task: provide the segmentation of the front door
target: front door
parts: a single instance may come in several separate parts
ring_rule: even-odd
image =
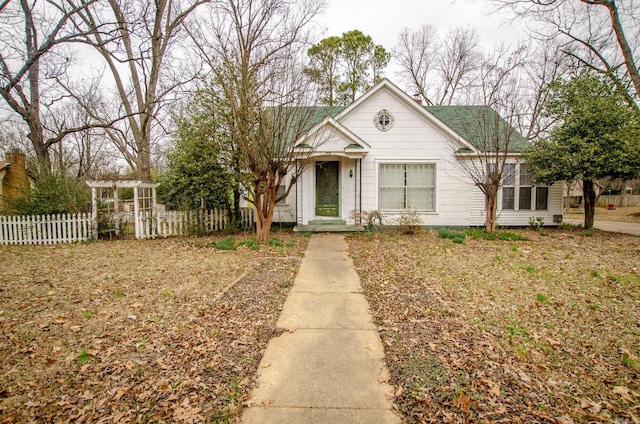
[[[316,216],[339,216],[339,161],[328,161],[326,162],[316,162]]]

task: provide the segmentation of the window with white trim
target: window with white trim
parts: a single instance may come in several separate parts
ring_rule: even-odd
[[[540,186],[542,187],[536,187],[536,199],[535,203],[536,207],[536,210],[547,210],[548,208],[548,192],[549,188],[545,186]]]
[[[435,164],[419,163],[384,163],[379,166],[378,192],[380,210],[408,210],[435,211]]]
[[[502,210],[520,210],[524,211],[531,210],[547,210],[548,206],[548,187],[544,186],[534,186],[532,175],[530,174],[526,164],[505,164],[503,169],[501,194],[502,200]]]
[[[528,171],[526,164],[520,164],[519,168],[519,210],[531,210],[532,202],[532,175]]]
[[[502,210],[513,210],[515,207],[515,188],[516,182],[515,178],[516,174],[516,164],[505,164],[503,169],[502,180]]]

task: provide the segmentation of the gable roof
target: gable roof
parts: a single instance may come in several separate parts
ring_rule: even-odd
[[[495,111],[490,106],[476,105],[432,106],[423,106],[387,79],[384,79],[347,106],[305,106],[306,115],[310,112],[309,131],[328,117],[334,118],[338,122],[381,89],[387,89],[398,98],[446,134],[453,140],[462,144],[461,152],[485,151],[487,146],[492,147],[491,141],[499,135],[498,140],[503,148],[505,139],[510,140],[507,149],[508,153],[522,153],[531,143],[526,139]]]
[[[316,155],[330,153],[356,157],[360,157],[369,152],[370,146],[341,123],[331,116],[327,116],[304,135],[304,136],[297,140],[296,149],[301,152],[310,149],[314,151],[312,155]],[[331,142],[332,134],[339,135],[342,142],[342,145]],[[314,148],[315,140],[319,141],[318,145]],[[311,144],[306,141],[310,139],[314,140]]]

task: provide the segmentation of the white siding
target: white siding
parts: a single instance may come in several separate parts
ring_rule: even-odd
[[[424,225],[458,225],[462,226],[469,225],[470,211],[470,190],[472,186],[461,177],[453,156],[454,148],[449,138],[437,129],[402,101],[386,90],[381,90],[367,102],[351,112],[341,122],[363,140],[371,146],[370,151],[362,161],[363,182],[362,199],[362,209],[366,211],[379,210],[377,183],[380,163],[434,163],[436,167],[436,211],[420,213]],[[395,117],[395,123],[389,131],[379,131],[374,124],[374,116],[382,109],[386,109]],[[382,212],[387,223],[392,224],[400,217],[399,213]]]
[[[514,227],[528,226],[530,217],[543,217],[545,226],[554,225],[558,225],[553,220],[554,215],[562,215],[563,211],[562,204],[562,183],[556,183],[549,187],[547,210],[535,210],[533,204],[531,210],[517,210],[517,205],[515,210],[501,210],[502,200],[500,193],[498,197],[498,204],[497,221],[499,226]],[[485,215],[486,211],[484,194],[477,188],[473,195],[472,213],[471,226],[485,226]]]
[[[340,160],[340,218],[351,222],[352,211],[360,208],[360,201],[363,211],[378,210],[378,175],[380,163],[433,163],[436,167],[436,207],[434,212],[419,212],[425,226],[484,226],[485,217],[484,196],[465,173],[454,154],[456,147],[450,137],[389,89],[380,89],[338,120],[371,148],[359,165],[357,160],[338,156],[326,156],[315,158],[315,160]],[[543,216],[546,224],[552,224],[554,215],[562,213],[562,185],[555,185],[549,188],[548,211],[512,211],[499,213],[499,225],[528,226],[529,216]],[[304,224],[313,219],[322,219],[315,216],[315,164],[312,160],[299,182],[298,193],[298,222]],[[394,126],[385,132],[375,127],[374,118],[381,109],[389,111],[395,119]],[[335,132],[320,150],[340,152],[348,141],[336,139]],[[388,225],[396,223],[401,214],[382,212]],[[295,201],[289,201],[288,217],[291,221],[295,221]],[[360,177],[362,190],[359,197]],[[349,171],[353,171],[353,177],[349,177]]]

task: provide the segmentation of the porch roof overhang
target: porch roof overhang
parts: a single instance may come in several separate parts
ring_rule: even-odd
[[[355,159],[362,158],[368,154],[370,150],[370,146],[347,128],[332,117],[327,117],[297,142],[294,151],[298,159],[325,156],[337,156]]]

